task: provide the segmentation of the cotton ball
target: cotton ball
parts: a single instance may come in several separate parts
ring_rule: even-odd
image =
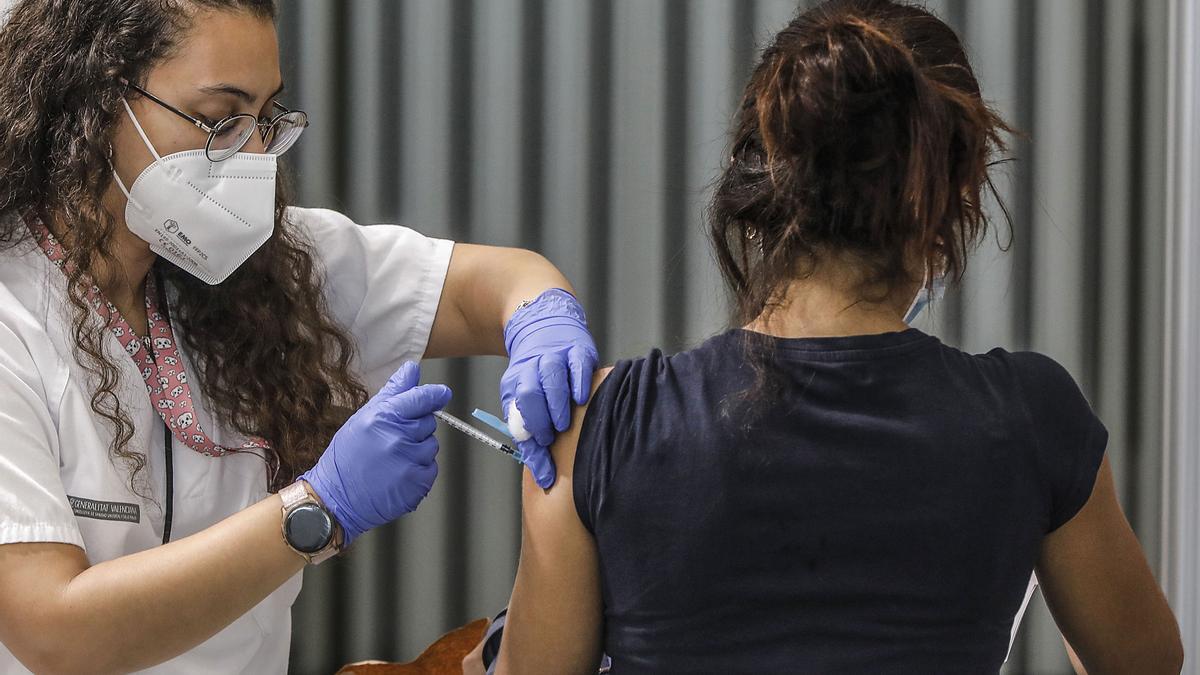
[[[532,436],[525,427],[523,418],[519,410],[515,401],[511,401],[508,408],[507,415],[507,422],[511,436],[518,442],[523,442],[529,440]]]

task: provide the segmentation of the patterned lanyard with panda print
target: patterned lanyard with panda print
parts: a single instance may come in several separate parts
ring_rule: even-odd
[[[149,324],[149,335],[139,337],[113,304],[105,299],[97,285],[91,285],[86,298],[140,370],[153,406],[170,430],[175,439],[196,451],[211,457],[219,457],[233,452],[269,448],[265,440],[255,438],[235,449],[219,446],[208,437],[196,416],[191,391],[177,347],[170,322],[158,308],[156,281],[153,274],[147,280],[145,305]],[[64,269],[66,254],[61,245],[41,221],[30,224],[30,229],[40,248],[56,267]]]

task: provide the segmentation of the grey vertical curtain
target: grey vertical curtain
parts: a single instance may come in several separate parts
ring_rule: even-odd
[[[1169,67],[1168,104],[1172,122],[1168,130],[1167,269],[1166,331],[1164,363],[1166,422],[1164,432],[1164,524],[1162,540],[1164,587],[1179,619],[1185,654],[1200,653],[1200,496],[1194,488],[1200,483],[1200,402],[1200,290],[1200,193],[1195,188],[1200,172],[1200,44],[1200,7],[1190,0],[1171,0],[1170,25],[1172,43]]]
[[[798,7],[788,0],[281,0],[280,32],[289,105],[308,110],[314,125],[291,159],[297,204],[340,209],[360,222],[398,222],[460,241],[534,248],[558,263],[581,292],[605,360],[691,345],[725,325],[724,296],[703,235],[703,203],[721,160],[727,122],[757,49]],[[1013,140],[1014,161],[1001,169],[1001,191],[1015,218],[1011,232],[1003,223],[972,260],[964,282],[920,326],[967,350],[1034,349],[1051,354],[1073,373],[1111,432],[1110,451],[1125,506],[1154,564],[1160,536],[1162,330],[1167,3],[1163,0],[942,0],[928,5],[962,33],[987,96],[1026,136]],[[519,475],[511,460],[442,433],[441,478],[419,512],[362,539],[351,556],[309,570],[295,614],[293,671],[321,674],[357,658],[409,660],[441,632],[502,607],[511,587],[518,547]],[[474,405],[496,410],[500,358],[427,363],[425,380],[450,382],[457,394],[451,410],[466,414]],[[1006,672],[1057,673],[1068,669],[1054,625],[1039,598],[1029,613]]]

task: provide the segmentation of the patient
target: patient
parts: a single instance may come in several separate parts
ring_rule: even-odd
[[[997,672],[1006,657],[1013,621],[1035,569],[1057,623],[1090,672],[1179,672],[1182,657],[1177,625],[1118,504],[1105,451],[1108,434],[1065,369],[1036,353],[966,354],[905,324],[945,280],[960,280],[968,252],[988,229],[981,206],[991,158],[1003,149],[1004,124],[982,101],[978,83],[954,32],[924,10],[884,0],[831,2],[798,15],[767,47],[749,82],[735,123],[730,161],[715,189],[710,216],[714,250],[738,309],[737,327],[687,352],[623,361],[598,377],[595,396],[553,448],[560,479],[548,493],[524,479],[522,553],[498,661],[498,673],[595,673],[602,651],[611,656],[613,673]]]

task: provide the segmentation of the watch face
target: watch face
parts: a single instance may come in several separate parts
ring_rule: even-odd
[[[298,551],[308,554],[312,554],[320,551],[328,545],[333,533],[333,527],[331,517],[318,505],[309,503],[300,505],[288,513],[285,523],[285,536],[290,546]]]

